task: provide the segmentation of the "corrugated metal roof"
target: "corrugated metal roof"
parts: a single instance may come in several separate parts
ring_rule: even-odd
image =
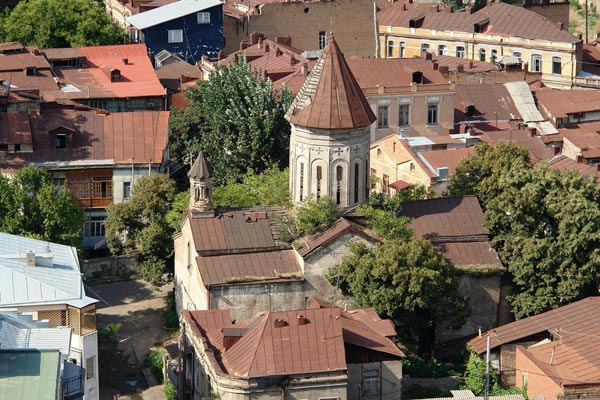
[[[512,98],[514,103],[522,118],[526,122],[539,122],[545,120],[537,108],[537,107],[529,86],[526,81],[520,81],[518,82],[509,82],[504,84]]]
[[[475,265],[486,266],[493,266],[502,267],[501,262],[495,250],[490,245],[488,241],[474,241],[472,242],[443,242],[434,244],[439,253],[454,265],[461,266],[471,266]]]
[[[307,257],[315,251],[324,247],[343,235],[349,233],[355,233],[367,238],[371,236],[365,235],[363,227],[348,219],[342,217],[331,224],[323,231],[299,240],[301,246],[297,248],[298,253],[303,257]]]
[[[170,4],[137,14],[127,18],[127,22],[138,29],[142,30],[169,21],[216,6],[224,4],[218,0],[181,0]]]
[[[600,332],[600,297],[588,297],[588,298],[533,316],[529,317],[504,325],[497,327],[481,336],[471,340],[467,343],[475,351],[480,354],[486,351],[486,343],[488,335],[491,339],[491,349],[504,344],[516,342],[529,336],[544,332],[554,332],[558,329],[563,332],[580,333],[587,334],[585,333],[593,329],[596,333]]]
[[[18,314],[14,315],[9,315],[0,313],[0,349],[4,350],[9,349],[27,349],[50,350],[59,350],[64,357],[68,357],[70,350],[72,328],[68,327],[57,327],[53,328],[45,327],[38,327],[36,323],[29,322]]]

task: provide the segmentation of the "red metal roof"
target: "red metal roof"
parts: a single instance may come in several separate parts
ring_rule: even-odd
[[[27,52],[20,53],[16,53],[4,54],[0,53],[0,72],[13,71],[23,71],[29,67],[34,67],[38,69],[50,69],[50,65],[44,56],[40,54],[34,54]]]
[[[436,243],[434,244],[439,253],[454,265],[463,266],[470,266],[474,265],[503,267],[495,250],[490,245],[488,241],[474,241],[472,242],[450,242]]]
[[[481,135],[480,140],[487,143],[496,144],[502,142],[511,142],[529,151],[530,157],[534,162],[550,159],[553,155],[553,151],[545,145],[541,139],[536,136],[532,136],[530,132],[522,130],[504,130],[500,131],[489,131]]]
[[[491,349],[504,344],[512,343],[536,334],[546,332],[557,333],[561,335],[566,333],[585,334],[592,331],[600,332],[600,297],[588,297],[588,298],[533,316],[522,319],[493,329],[487,332],[481,337],[477,337],[469,341],[468,345],[475,351],[480,354],[486,351],[487,336],[491,337]]]
[[[434,70],[432,61],[421,58],[407,58],[385,59],[363,58],[355,57],[350,57],[346,60],[354,77],[362,89],[373,88],[378,86],[395,87],[410,86],[413,81],[413,72],[422,72],[424,84],[448,84],[448,79],[443,76],[438,70]]]
[[[327,44],[304,84],[287,112],[286,117],[290,123],[301,126],[325,129],[348,129],[369,126],[376,118],[334,39],[331,35]]]
[[[300,240],[301,246],[297,248],[298,253],[303,257],[307,257],[315,251],[322,248],[342,236],[348,233],[355,233],[372,240],[372,238],[366,234],[364,228],[358,224],[342,217],[331,224],[323,231],[307,237]]]
[[[543,107],[555,118],[562,118],[566,117],[570,114],[588,112],[595,112],[600,111],[600,91],[596,90],[566,90],[562,91],[550,90],[540,90],[535,92],[535,96],[540,108]]]
[[[29,116],[27,112],[21,112],[17,114],[0,113],[0,144],[32,144],[32,136],[31,127],[29,121]]]
[[[456,168],[461,161],[474,153],[474,147],[468,147],[466,148],[440,150],[436,150],[420,152],[419,154],[436,170],[440,168],[447,168],[450,175],[454,174]]]
[[[563,155],[559,155],[550,160],[548,164],[550,169],[563,170],[570,170],[568,169],[576,170],[580,175],[585,176],[590,176],[595,177],[596,180],[600,182],[600,172],[598,170],[596,165],[590,165],[582,163],[577,163],[576,161],[569,158]]]

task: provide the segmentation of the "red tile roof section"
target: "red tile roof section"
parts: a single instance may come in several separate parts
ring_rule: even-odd
[[[228,279],[244,278],[245,281],[254,281],[272,279],[283,279],[302,275],[302,270],[295,255],[293,250],[278,250],[271,251],[198,257],[197,256],[196,260],[204,285],[209,286],[228,283]]]
[[[587,332],[598,332],[600,329],[600,297],[590,297],[572,303],[553,310],[519,320],[493,329],[487,332],[481,337],[477,337],[469,341],[468,344],[473,350],[480,354],[486,351],[486,343],[488,335],[491,339],[491,347],[492,349],[504,344],[512,343],[536,334],[545,332],[558,333],[562,335],[564,333],[587,334]]]
[[[376,118],[361,90],[333,36],[330,36],[327,44],[304,84],[287,112],[286,117],[291,124],[313,128],[328,129],[349,129],[369,126]]]
[[[462,84],[456,85],[455,108],[455,121],[484,120],[492,121],[501,120],[499,121],[521,120],[522,118],[512,99],[511,95],[503,84]],[[473,115],[467,115],[467,110],[469,106],[474,106],[474,111]]]

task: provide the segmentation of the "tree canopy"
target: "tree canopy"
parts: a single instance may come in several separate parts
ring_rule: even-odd
[[[173,251],[173,243],[174,223],[169,224],[174,218],[167,219],[176,191],[174,182],[164,175],[160,174],[155,174],[135,180],[129,202],[114,204],[107,207],[106,236],[108,246],[113,254],[126,254],[137,253],[137,263],[144,278],[156,284],[164,271],[165,267],[165,259],[171,259]]]
[[[186,91],[186,97],[192,104],[184,110],[173,110],[170,122],[170,153],[173,160],[181,161],[190,153],[195,153],[202,148],[215,173],[215,183],[220,184],[242,180],[249,168],[259,174],[272,165],[287,166],[290,129],[289,123],[283,118],[292,98],[290,91],[274,92],[270,78],[265,79],[246,62],[245,57],[227,66],[218,66],[207,81],[200,81],[198,85]]]
[[[261,205],[270,206],[289,206],[289,174],[287,169],[280,170],[276,167],[270,167],[260,174],[256,174],[253,170],[249,169],[243,177],[241,182],[232,180],[225,185],[213,188],[213,204],[218,207],[249,207]]]
[[[28,166],[19,170],[11,181],[6,176],[0,175],[0,231],[13,234],[27,236],[58,243],[74,246],[79,246],[81,242],[84,218],[82,210],[73,201],[68,191],[53,185],[51,177],[43,170]]]
[[[9,13],[3,22],[4,41],[16,41],[29,45],[33,45],[43,48],[105,45],[123,43],[124,31],[111,24],[109,16],[105,12],[102,2],[94,0],[21,0]]]

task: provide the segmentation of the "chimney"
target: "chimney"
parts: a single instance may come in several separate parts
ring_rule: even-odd
[[[403,3],[403,11],[407,11],[407,7],[406,3]]]
[[[298,318],[298,325],[300,326],[305,325],[309,323],[309,320],[303,315],[298,315],[297,320]]]
[[[26,261],[27,265],[31,267],[35,267],[36,263],[35,262],[36,258],[35,257],[35,252],[30,250],[29,252],[28,250],[26,257]]]
[[[582,154],[578,154],[576,158],[576,161],[578,164],[583,163],[583,158]]]
[[[292,66],[297,64],[298,62],[298,60],[294,57],[293,53],[290,57],[290,63]]]
[[[464,65],[462,64],[458,64],[457,68],[457,72],[462,73],[464,72]]]
[[[474,65],[474,62],[471,60],[469,63],[469,69],[472,69]]]
[[[276,37],[276,43],[286,46],[291,46],[291,41],[292,41],[290,36],[278,36],[280,37]]]
[[[224,59],[224,55],[222,50],[220,50],[217,55],[217,61],[220,61]]]
[[[245,40],[240,42],[240,51],[242,51],[248,48],[249,46],[249,42]]]
[[[301,75],[306,76],[308,75],[308,65],[305,61],[304,63],[302,63],[300,71]]]
[[[432,64],[433,70],[438,70],[439,68],[439,64],[437,62],[433,62]]]
[[[230,348],[243,337],[247,330],[248,329],[242,328],[222,328],[223,342],[223,347],[227,350]]]
[[[128,65],[128,58],[123,58],[122,60],[124,65]]]
[[[439,72],[443,75],[445,76],[449,74],[449,67],[447,66],[439,66]]]
[[[275,56],[278,57],[282,55],[283,53],[279,47],[277,47],[275,51]]]
[[[537,134],[537,129],[535,128],[531,128],[529,129],[530,135],[531,137],[535,137]]]
[[[432,60],[432,54],[428,52],[425,52],[425,60]]]
[[[250,34],[250,41],[251,45],[255,45],[259,43],[263,38],[264,40],[264,36],[262,33],[258,32],[254,32]]]
[[[274,327],[276,328],[280,328],[284,327],[288,325],[287,321],[286,321],[282,319],[275,319],[274,322]]]
[[[264,43],[264,48],[265,52],[269,52],[269,50],[270,48],[268,43]],[[261,43],[263,43],[262,40]]]

